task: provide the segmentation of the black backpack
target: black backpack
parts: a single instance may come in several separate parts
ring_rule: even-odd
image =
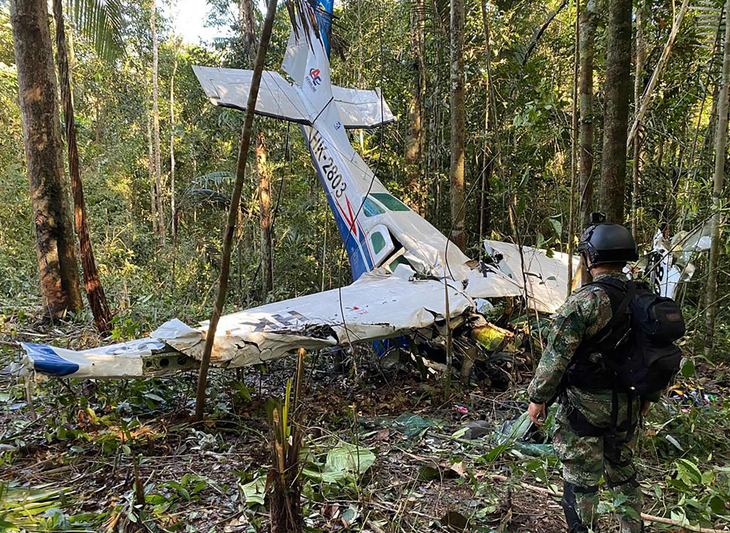
[[[659,296],[652,291],[646,283],[607,277],[591,283],[605,289],[611,301],[613,316],[605,327],[582,343],[566,376],[568,384],[586,388],[598,388],[649,395],[659,392],[668,386],[679,369],[682,353],[674,343],[685,334],[685,322],[680,308],[672,299]],[[601,353],[600,361],[591,360],[591,354]]]

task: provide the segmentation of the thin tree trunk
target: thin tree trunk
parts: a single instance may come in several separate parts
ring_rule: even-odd
[[[152,117],[148,108],[147,113],[147,129],[148,151],[148,171],[150,186],[150,210],[152,222],[152,227],[153,233],[158,234],[157,200],[155,177],[155,172],[154,157],[155,159],[154,145],[152,131]]]
[[[175,175],[175,170],[176,164],[174,146],[175,142],[175,125],[174,92],[174,85],[176,73],[178,66],[178,62],[179,40],[173,50],[174,56],[173,70],[170,82],[170,164],[171,212],[171,223],[173,239],[177,243],[177,227],[175,215],[176,210]]]
[[[196,398],[196,420],[202,420],[205,407],[207,377],[217,326],[226,301],[232,243],[248,156],[255,105],[257,99],[267,50],[271,35],[276,10],[277,0],[269,0],[267,10],[257,54],[246,108],[246,112],[237,164],[236,179],[229,207],[226,230],[224,236],[218,292],[206,335],[206,340],[200,366]]]
[[[722,203],[721,199],[724,187],[724,177],[727,147],[728,127],[728,86],[730,82],[730,24],[726,19],[724,50],[722,75],[718,106],[718,121],[715,140],[715,165],[713,181],[711,232],[711,247],[709,257],[707,289],[706,288],[707,301],[705,345],[704,350],[705,356],[709,358],[712,354],[716,315],[718,310],[717,291],[718,263],[721,243],[720,238],[721,212]],[[730,0],[726,0],[725,13],[730,15]]]
[[[451,231],[450,239],[464,252],[466,246],[465,215],[465,189],[464,176],[465,154],[465,106],[463,44],[464,34],[464,0],[451,0],[451,29],[450,88],[451,157],[450,180]]]
[[[524,67],[535,49],[540,39],[551,23],[561,11],[565,8],[568,3],[567,0],[564,0],[557,9],[554,10],[547,18],[541,27],[534,34],[526,49],[521,61],[521,66]]]
[[[158,39],[156,25],[156,0],[152,0],[150,16],[150,24],[152,39],[152,103],[153,107],[152,114],[154,141],[155,178],[158,222],[158,228],[161,246],[165,246],[165,236],[166,232],[165,227],[164,208],[162,194],[161,161],[161,150],[159,116],[159,95],[158,72],[159,61],[158,60]]]
[[[645,46],[643,35],[643,23],[642,25],[644,3],[640,1],[637,9],[636,18],[636,42],[635,65],[634,94],[634,100],[637,112],[636,128],[638,132],[641,121],[638,117],[642,86],[641,80],[644,60]],[[631,229],[634,239],[637,239],[638,225],[638,216],[639,178],[641,147],[641,143],[638,137],[633,144],[632,177]]]
[[[68,311],[79,311],[82,305],[67,189],[65,185],[56,80],[48,15],[48,3],[44,0],[12,0],[10,6],[12,27],[17,69],[19,98],[24,137],[25,152],[37,246],[37,256],[40,273],[40,287],[44,302],[44,311],[49,317],[60,318]]]
[[[424,142],[423,114],[426,84],[425,63],[425,0],[414,0],[412,11],[412,28],[411,35],[412,57],[412,92],[409,106],[408,129],[406,140],[406,148],[407,186],[413,209],[423,215],[425,211],[423,204],[426,197],[423,190],[424,182],[423,172],[424,168],[423,160]]]
[[[601,203],[608,221],[622,224],[624,220],[625,205],[626,149],[630,88],[630,77],[632,33],[632,0],[609,0],[608,41],[606,63],[605,96],[606,95],[601,173]]]
[[[71,75],[67,49],[67,42],[65,34],[65,24],[61,0],[53,0],[53,7],[56,29],[56,47],[61,97],[64,117],[67,146],[69,169],[74,205],[74,221],[79,242],[85,288],[87,296],[97,329],[102,333],[107,333],[110,327],[111,315],[103,287],[97,270],[91,241],[89,236],[83,187],[80,175],[75,123],[73,100],[71,89]]]
[[[654,90],[668,59],[677,34],[689,7],[689,0],[684,0],[675,20],[669,37],[666,43],[656,67],[655,68],[641,100],[641,104],[636,106],[638,110],[627,139],[629,146],[635,140],[640,122],[642,121],[650,105]]]
[[[481,0],[481,10],[485,43],[484,51],[487,76],[485,80],[485,99],[484,126],[484,144],[482,157],[483,161],[481,173],[480,196],[478,217],[479,225],[479,245],[480,255],[483,248],[482,243],[485,233],[491,230],[491,212],[490,181],[493,170],[493,151],[488,142],[489,128],[490,122],[489,118],[492,107],[492,93],[493,89],[491,75],[491,51],[489,17],[487,11],[486,0]],[[492,128],[495,129],[497,123],[493,122]]]
[[[271,190],[271,181],[270,170],[267,164],[266,138],[263,131],[259,131],[255,142],[256,164],[258,176],[258,188],[260,208],[261,248],[262,276],[262,299],[265,300],[269,292],[273,290],[273,248]]]
[[[579,180],[579,227],[584,227],[588,222],[590,213],[593,209],[593,156],[594,152],[593,139],[594,135],[593,118],[593,70],[594,46],[597,23],[597,0],[588,0],[580,16],[581,33],[580,38],[580,121]]]
[[[574,37],[575,41],[574,46],[573,93],[572,112],[571,145],[571,168],[569,199],[569,219],[567,235],[568,244],[567,247],[568,256],[567,283],[567,294],[571,294],[573,275],[573,263],[572,259],[573,253],[574,216],[575,206],[575,180],[577,172],[578,118],[578,88],[580,56],[580,2],[576,0],[575,7],[576,11]]]

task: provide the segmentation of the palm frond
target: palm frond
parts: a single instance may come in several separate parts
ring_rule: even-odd
[[[198,188],[207,188],[213,185],[217,187],[226,184],[232,183],[235,179],[235,174],[230,171],[214,171],[195,178],[193,182]]]
[[[122,56],[124,52],[124,43],[123,36],[125,23],[123,13],[122,0],[69,0],[70,11],[72,12],[74,22],[76,29],[91,42],[99,56],[105,60],[110,61]]]

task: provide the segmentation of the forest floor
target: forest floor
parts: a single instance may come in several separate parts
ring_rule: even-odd
[[[282,396],[295,364],[286,358],[264,368],[212,373],[207,419],[198,425],[192,420],[196,374],[135,381],[48,380],[33,384],[31,405],[23,381],[0,375],[0,531],[135,531],[267,532],[268,512],[264,491],[271,458],[264,400]],[[404,532],[438,530],[489,532],[558,532],[566,529],[559,500],[548,492],[561,489],[560,468],[550,446],[541,442],[541,433],[517,434],[526,405],[525,388],[530,369],[511,369],[514,382],[507,391],[494,391],[483,385],[455,386],[447,402],[440,381],[422,379],[410,365],[385,371],[373,356],[360,356],[356,372],[336,372],[334,362],[326,356],[309,358],[306,371],[303,509],[307,531]],[[720,528],[730,524],[728,440],[730,436],[730,408],[721,401],[728,389],[726,370],[715,366],[712,377],[687,379],[687,387],[655,408],[644,428],[638,460],[648,513]],[[98,342],[87,328],[70,324],[45,333],[11,322],[0,342],[0,367],[19,357],[16,341],[29,340],[74,346]],[[603,531],[617,530],[612,511],[622,503],[620,497],[605,490],[601,506]],[[464,424],[484,420],[464,435]],[[652,524],[648,531],[666,530],[667,526]]]

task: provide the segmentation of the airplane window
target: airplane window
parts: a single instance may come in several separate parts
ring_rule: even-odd
[[[384,210],[375,202],[371,198],[366,198],[363,204],[363,211],[366,217],[372,217],[384,213]]]
[[[387,193],[373,193],[370,195],[378,200],[388,209],[392,211],[411,211],[407,206],[391,195]]]
[[[378,232],[371,234],[371,242],[373,246],[373,250],[375,254],[378,254],[386,245],[384,237]]]
[[[394,272],[399,264],[402,264],[406,266],[410,267],[410,265],[406,259],[401,255],[402,256],[399,256],[388,265],[389,271]]]

